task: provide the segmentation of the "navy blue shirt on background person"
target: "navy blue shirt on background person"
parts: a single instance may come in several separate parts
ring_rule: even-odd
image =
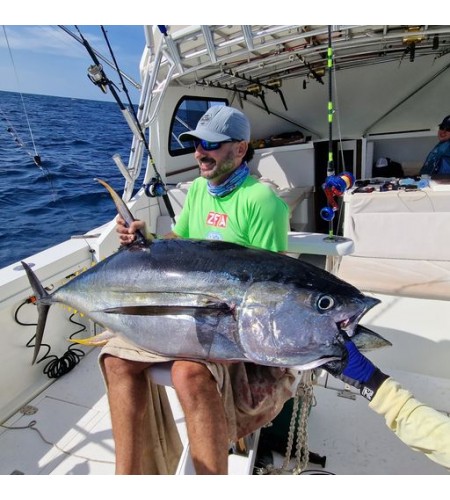
[[[439,126],[438,137],[439,141],[429,153],[420,171],[420,175],[425,174],[432,175],[441,174],[450,175],[450,115],[447,115],[442,121]]]

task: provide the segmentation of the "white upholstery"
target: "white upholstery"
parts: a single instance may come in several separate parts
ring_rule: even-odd
[[[346,194],[344,208],[345,212],[344,235],[354,241],[354,253],[342,259],[339,271],[339,276],[362,290],[413,297],[421,297],[446,300],[450,300],[450,191],[444,192],[428,189],[416,192],[393,191],[389,192],[376,192],[369,194]]]
[[[373,213],[360,213],[352,214],[350,224],[346,236],[354,241],[355,246],[353,255],[360,257],[372,257],[394,259],[429,260],[450,260],[450,212],[442,212],[440,213],[391,213],[387,214]]]
[[[352,256],[342,258],[339,268],[338,275],[361,290],[393,295],[443,300],[450,300],[450,261],[409,260],[357,257]]]

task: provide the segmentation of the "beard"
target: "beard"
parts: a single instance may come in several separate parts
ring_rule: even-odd
[[[205,155],[198,160],[201,176],[213,184],[217,185],[222,183],[237,167],[235,163],[235,158],[231,150],[223,159],[217,161],[212,157]]]

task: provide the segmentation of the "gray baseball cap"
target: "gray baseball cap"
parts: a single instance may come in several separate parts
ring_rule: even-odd
[[[220,142],[230,140],[250,141],[250,124],[246,116],[241,112],[235,108],[227,106],[211,106],[208,110],[200,119],[195,130],[180,134],[179,139],[183,141],[191,140],[196,138],[205,140],[209,142]]]

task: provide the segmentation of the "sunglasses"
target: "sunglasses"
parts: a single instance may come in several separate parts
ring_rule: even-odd
[[[235,140],[234,139],[218,142],[210,142],[205,140],[195,139],[193,140],[194,144],[196,150],[200,144],[203,150],[208,151],[212,151],[220,149],[221,146],[226,143],[239,142],[241,141]]]
[[[450,132],[450,127],[446,126],[441,126],[440,124],[439,129],[441,131],[443,131]]]

